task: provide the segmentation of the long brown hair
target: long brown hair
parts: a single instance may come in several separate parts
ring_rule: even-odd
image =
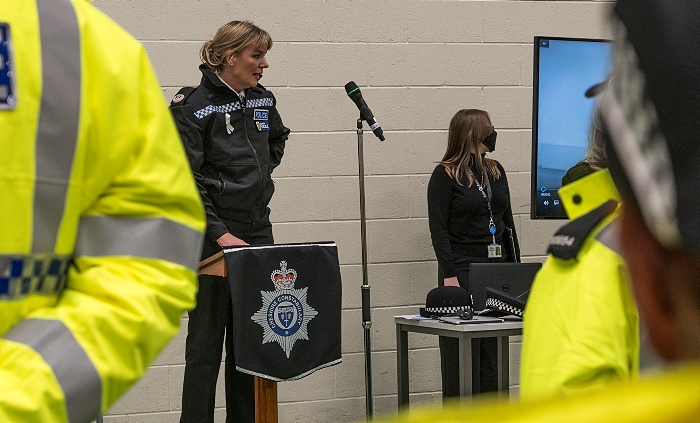
[[[230,53],[236,55],[241,53],[248,47],[252,45],[267,50],[271,49],[273,43],[271,36],[267,32],[248,21],[231,21],[219,28],[213,38],[205,42],[200,49],[200,55],[201,61],[207,65],[212,70],[217,72],[221,70],[226,60],[226,56]]]
[[[462,185],[461,178],[466,177],[468,181],[468,187],[472,187],[473,179],[469,171],[470,167],[475,165],[480,174],[485,177],[490,176],[494,179],[499,179],[501,174],[495,161],[481,155],[478,146],[493,130],[490,118],[486,111],[475,109],[462,109],[453,116],[449,125],[447,150],[440,164],[444,166],[448,175],[460,185]]]

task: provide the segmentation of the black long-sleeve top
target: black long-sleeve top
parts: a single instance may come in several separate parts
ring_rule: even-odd
[[[427,189],[429,223],[433,247],[438,261],[444,272],[445,278],[456,276],[453,254],[482,259],[488,259],[488,246],[493,241],[489,229],[489,212],[487,203],[474,182],[470,188],[466,177],[462,178],[462,187],[450,178],[442,165],[437,165],[431,176]],[[520,254],[510,201],[509,189],[506,174],[500,163],[496,162],[501,175],[496,181],[489,177],[489,183],[491,187],[491,206],[496,227],[496,242],[503,245],[505,226],[512,228],[518,262]],[[471,167],[475,177],[481,184],[481,175],[475,167]]]

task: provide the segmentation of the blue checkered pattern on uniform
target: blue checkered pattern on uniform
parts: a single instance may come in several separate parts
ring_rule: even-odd
[[[271,107],[274,105],[273,102],[273,98],[264,98],[260,99],[247,100],[246,104],[247,109],[248,108],[263,107]]]
[[[239,110],[242,108],[240,102],[233,102],[227,104],[215,106],[216,105],[210,105],[195,112],[195,116],[200,120],[212,113],[218,112],[219,113],[227,113],[233,111]],[[246,100],[246,108],[265,107],[272,107],[274,104],[273,98],[264,98],[260,99]]]
[[[205,117],[212,113],[216,112],[221,113],[226,113],[237,110],[241,109],[241,102],[235,102],[227,104],[216,106],[212,105],[206,106],[206,107],[195,112],[195,116],[200,120]]]
[[[0,256],[0,299],[19,299],[33,294],[42,295],[53,295],[61,291],[64,286],[70,258],[61,256],[49,255],[30,255],[26,256]]]

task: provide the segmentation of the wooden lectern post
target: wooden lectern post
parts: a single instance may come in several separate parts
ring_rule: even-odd
[[[255,423],[278,423],[277,393],[277,382],[256,376],[254,378],[255,400]],[[200,261],[198,274],[210,275],[226,277],[227,275],[226,262],[222,251]]]

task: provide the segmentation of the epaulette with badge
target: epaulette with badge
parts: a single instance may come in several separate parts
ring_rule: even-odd
[[[178,92],[172,99],[170,105],[172,106],[184,103],[184,101],[197,89],[194,87],[182,87]]]
[[[597,208],[560,228],[552,238],[547,252],[558,258],[565,259],[571,259],[577,256],[585,241],[593,230],[603,219],[615,211],[618,205],[617,201],[613,200],[609,200]]]

